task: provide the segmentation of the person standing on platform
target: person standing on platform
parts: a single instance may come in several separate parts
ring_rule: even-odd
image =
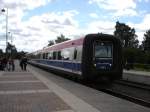
[[[3,58],[1,64],[2,62],[3,70],[6,71],[7,69],[7,60],[8,62],[7,58],[3,57],[5,58]]]
[[[20,66],[23,71],[23,58],[21,58],[20,61]]]
[[[25,71],[26,71],[27,63],[27,58],[25,57],[23,57],[20,62],[21,69]]]
[[[23,68],[26,72],[27,62],[27,58],[25,56],[23,59]]]
[[[4,70],[2,60],[0,57],[0,72],[2,70],[3,71]]]
[[[11,58],[9,58],[7,65],[8,63],[8,69],[7,67],[8,71],[14,71],[15,69],[14,60]]]
[[[15,66],[14,59],[12,59],[12,71],[16,70],[15,69]]]

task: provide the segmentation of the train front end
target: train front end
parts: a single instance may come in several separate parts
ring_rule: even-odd
[[[106,71],[110,71],[112,69],[113,61],[113,43],[110,41],[95,41],[93,44],[93,66],[94,66],[96,70]]]
[[[118,39],[111,35],[103,34],[90,34],[86,36],[84,41],[83,48],[82,64],[83,76],[88,79],[93,79],[106,78],[114,80],[114,79],[118,79],[122,77],[122,69],[123,71],[122,64],[122,50],[121,45],[119,39]]]

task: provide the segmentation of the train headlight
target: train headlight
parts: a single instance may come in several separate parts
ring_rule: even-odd
[[[94,67],[96,67],[96,64],[94,64]]]

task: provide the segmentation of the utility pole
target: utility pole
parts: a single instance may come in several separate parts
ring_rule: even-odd
[[[13,44],[13,40],[12,33],[11,32],[7,32],[10,34],[11,44],[12,45]]]
[[[7,54],[7,50],[8,38],[8,8],[4,9],[4,8],[0,11],[2,12],[6,12],[6,56]]]

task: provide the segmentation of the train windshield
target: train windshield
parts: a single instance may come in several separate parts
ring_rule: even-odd
[[[94,55],[94,57],[97,58],[112,58],[112,46],[113,48],[112,43],[108,42],[97,42],[96,44],[95,42],[94,52],[95,50]]]

